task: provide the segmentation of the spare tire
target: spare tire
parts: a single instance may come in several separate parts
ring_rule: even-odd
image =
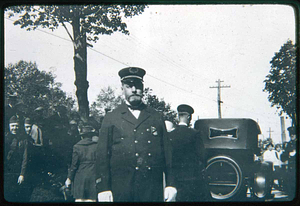
[[[213,199],[220,200],[230,200],[242,191],[243,179],[242,171],[240,167],[235,160],[228,156],[221,155],[213,157],[208,160],[206,169],[209,187],[211,194]]]

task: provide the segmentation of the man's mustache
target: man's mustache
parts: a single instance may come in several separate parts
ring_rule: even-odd
[[[130,95],[129,98],[132,97],[137,96],[142,98],[144,96],[137,94],[132,94],[134,95]]]

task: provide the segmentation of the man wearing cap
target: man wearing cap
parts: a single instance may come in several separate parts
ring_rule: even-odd
[[[177,107],[178,115],[179,122],[175,129],[170,134],[172,145],[172,160],[173,172],[175,176],[176,183],[175,185],[178,191],[176,202],[190,202],[205,201],[209,200],[210,194],[206,181],[204,177],[205,173],[204,150],[204,145],[199,133],[199,132],[192,128],[189,128],[192,115],[194,113],[194,109],[190,106],[185,104],[182,104]]]
[[[9,129],[10,133],[5,136],[4,157],[4,196],[5,200],[9,202],[24,201],[24,197],[22,193],[22,187],[20,186],[24,181],[24,176],[26,171],[27,163],[27,141],[24,140],[20,134],[19,128],[20,124],[19,123],[19,119],[15,116],[11,116],[9,123]]]
[[[153,202],[174,201],[176,194],[176,188],[173,187],[173,177],[171,169],[171,159],[170,142],[167,138],[167,133],[163,118],[158,112],[153,109],[146,106],[142,101],[144,85],[143,84],[143,77],[146,71],[137,67],[128,67],[119,71],[119,75],[122,83],[122,90],[126,100],[121,105],[111,112],[107,113],[104,119],[100,130],[98,143],[96,169],[96,181],[98,196],[98,201],[133,202]],[[166,187],[163,192],[163,172],[166,173]]]
[[[26,117],[24,121],[24,129],[25,131],[24,138],[27,142],[27,160],[26,175],[26,179],[23,194],[27,197],[26,201],[30,201],[30,198],[33,191],[37,184],[38,171],[36,171],[37,164],[36,164],[35,160],[39,154],[36,154],[36,148],[34,145],[34,141],[32,137],[31,138],[31,133],[32,123],[30,118]]]
[[[296,183],[297,185],[296,176],[296,166],[297,146],[297,141],[295,127],[289,127],[288,130],[290,138],[290,140],[285,146],[284,152],[281,155],[281,161],[288,161],[288,167],[285,180],[284,189],[287,193],[288,197],[291,201],[294,197],[295,199],[296,191]]]

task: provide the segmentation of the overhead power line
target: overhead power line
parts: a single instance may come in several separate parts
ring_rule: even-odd
[[[148,46],[149,47],[155,52],[159,54],[158,57],[160,59],[166,63],[168,64],[170,63],[176,67],[179,68],[189,71],[189,73],[185,73],[194,77],[195,76],[199,77],[200,78],[199,76],[191,71],[180,65],[170,58],[164,54],[160,52],[156,49],[152,47]],[[181,90],[196,96],[207,99],[214,102],[223,103],[223,102],[216,101],[200,95],[179,87],[175,85],[165,81],[153,76],[148,74],[148,76],[157,80],[164,83]],[[127,64],[114,58],[103,53],[95,49],[88,47],[91,50],[106,57],[110,59],[126,66],[131,66]],[[67,41],[72,42],[71,40],[54,34],[37,28],[36,30],[44,33],[61,39]],[[250,111],[240,108],[226,104],[226,105],[231,107],[234,108],[243,110],[248,112],[252,113],[254,112]],[[146,45],[136,37],[133,38],[131,36],[129,37],[133,39],[135,38],[136,40],[141,42],[141,44],[142,44]],[[5,19],[6,19],[13,22],[15,20],[5,17]],[[163,56],[164,56],[164,58],[160,57]]]

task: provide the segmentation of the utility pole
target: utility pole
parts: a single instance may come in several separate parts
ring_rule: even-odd
[[[218,81],[216,81],[218,84],[218,86],[213,86],[209,88],[217,88],[218,90],[218,95],[217,99],[218,107],[218,115],[220,119],[222,118],[221,111],[221,103],[223,103],[221,100],[221,88],[230,88],[230,86],[221,86],[221,82],[223,82],[225,81],[221,81],[219,78]]]
[[[269,127],[268,134],[269,132],[269,137],[271,140],[271,132],[275,132],[273,131],[271,131],[271,127]]]
[[[280,116],[281,128],[281,143],[285,143],[286,141],[285,125],[285,121],[283,116]]]

